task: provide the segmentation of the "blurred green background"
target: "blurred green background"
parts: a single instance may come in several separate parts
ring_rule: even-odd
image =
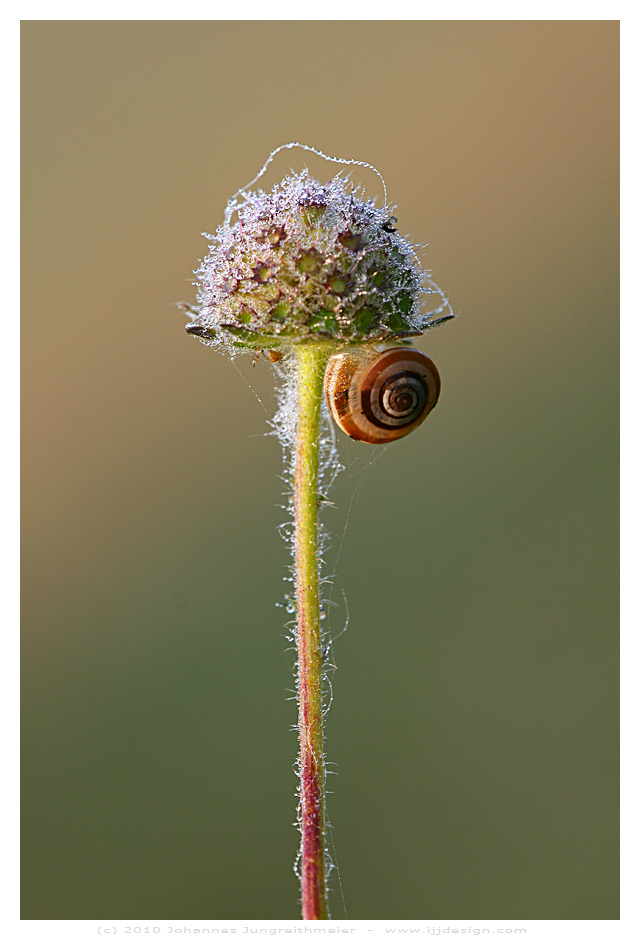
[[[617,918],[618,23],[614,22],[311,22],[33,21],[23,23],[23,828],[23,918],[297,918],[294,703],[281,600],[288,554],[275,529],[283,520],[280,448],[265,423],[274,406],[269,364],[235,366],[184,333],[185,318],[171,302],[194,299],[191,276],[230,195],[253,177],[273,147],[292,139],[376,165],[384,173],[402,233],[429,245],[424,259],[460,317],[419,342],[441,369],[441,404],[419,432],[383,450],[342,440],[345,467],[325,519],[335,536],[330,569],[342,542],[336,581],[347,593],[350,627],[335,644],[334,701],[327,724],[327,757],[334,762],[329,811],[349,918]],[[306,164],[326,179],[336,170],[311,157],[281,154],[264,184]],[[360,171],[370,196],[380,191],[376,177]],[[334,876],[333,916],[345,916]],[[340,632],[345,610],[336,608],[331,627]]]

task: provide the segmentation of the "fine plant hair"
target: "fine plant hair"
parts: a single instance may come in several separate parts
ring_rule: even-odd
[[[283,607],[291,616],[288,637],[297,652],[295,679],[299,734],[297,823],[302,839],[294,867],[301,883],[301,906],[303,919],[328,919],[328,878],[333,866],[327,844],[325,720],[331,701],[332,638],[325,626],[331,601],[323,559],[329,536],[322,519],[331,488],[342,468],[336,444],[337,428],[357,440],[377,445],[399,439],[419,426],[439,400],[440,373],[429,358],[412,347],[412,339],[454,318],[448,298],[421,266],[418,247],[398,232],[382,174],[367,162],[330,157],[308,145],[289,143],[275,149],[252,181],[228,200],[222,224],[208,238],[209,252],[196,271],[197,304],[180,304],[188,318],[187,332],[232,359],[245,352],[271,361],[277,380],[278,409],[270,424],[283,449],[288,521],[279,528],[293,556]],[[268,192],[253,188],[279,152],[295,148],[310,152],[330,162],[374,171],[383,186],[384,204],[379,208],[342,170],[324,184],[307,172],[289,173]]]
[[[277,382],[276,389],[277,409],[273,418],[268,421],[274,435],[281,445],[283,454],[283,470],[282,479],[285,486],[284,496],[286,501],[283,508],[290,518],[278,527],[281,535],[295,562],[295,541],[294,537],[295,511],[291,483],[295,467],[295,433],[298,409],[297,362],[293,357],[273,364],[273,369]],[[330,544],[331,535],[323,521],[326,508],[331,505],[328,498],[337,478],[344,468],[339,455],[336,438],[336,430],[325,401],[321,402],[321,413],[319,439],[318,496],[318,562],[321,576],[320,581],[321,589],[327,584],[326,578],[322,576],[326,550]],[[284,598],[284,609],[289,614],[296,613],[295,591],[288,591]],[[327,605],[332,601],[320,590],[320,621],[325,622],[328,614]],[[293,563],[288,568],[287,582],[295,587],[295,567]],[[286,637],[295,645],[295,631],[292,627]]]

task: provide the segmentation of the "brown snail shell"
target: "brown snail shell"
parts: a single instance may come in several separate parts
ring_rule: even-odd
[[[384,444],[404,436],[419,426],[436,404],[440,393],[440,379],[438,371],[432,360],[423,353],[411,347],[386,348],[383,352],[357,347],[336,352],[330,357],[325,374],[324,386],[326,399],[333,418],[340,428],[352,438],[369,443]]]

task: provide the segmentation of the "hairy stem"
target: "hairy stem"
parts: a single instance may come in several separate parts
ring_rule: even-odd
[[[294,496],[296,605],[297,609],[297,680],[299,715],[299,744],[302,915],[305,920],[328,919],[328,912],[325,861],[325,778],[323,748],[322,698],[322,672],[323,662],[320,625],[318,535],[318,481],[320,416],[325,368],[330,351],[328,345],[302,345],[297,346],[298,382],[298,415],[295,450],[293,490]]]

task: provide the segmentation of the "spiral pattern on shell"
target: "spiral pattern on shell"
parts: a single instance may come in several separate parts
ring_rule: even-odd
[[[388,348],[382,352],[365,347],[360,349],[346,349],[334,354],[329,360],[325,376],[325,396],[333,418],[340,428],[354,439],[375,444],[386,443],[401,438],[419,426],[436,404],[440,393],[440,377],[435,364],[424,353],[409,347]]]

